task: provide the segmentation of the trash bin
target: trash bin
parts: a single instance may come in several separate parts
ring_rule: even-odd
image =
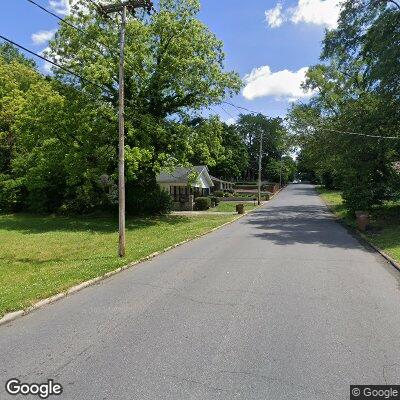
[[[237,204],[236,206],[236,210],[238,214],[244,214],[245,210],[245,208],[244,204]]]
[[[364,232],[367,228],[370,221],[370,218],[368,213],[364,211],[356,211],[356,217],[357,225],[359,230]]]

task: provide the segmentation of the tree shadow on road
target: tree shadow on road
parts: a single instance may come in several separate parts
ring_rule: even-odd
[[[254,235],[262,239],[268,240],[276,244],[284,246],[299,244],[310,244],[332,248],[338,247],[347,249],[356,248],[360,248],[360,242],[350,235],[350,234],[345,228],[335,221],[331,213],[327,210],[325,206],[313,205],[289,206],[275,206],[255,211],[246,222],[256,227],[260,231]]]

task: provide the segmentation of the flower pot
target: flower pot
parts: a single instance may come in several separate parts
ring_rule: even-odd
[[[236,206],[236,210],[238,214],[244,214],[245,210],[244,204],[237,204]]]
[[[356,217],[357,225],[359,230],[365,232],[370,222],[370,218],[368,213],[364,211],[356,211]]]

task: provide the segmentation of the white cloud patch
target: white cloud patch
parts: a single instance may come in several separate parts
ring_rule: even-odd
[[[333,29],[337,27],[340,10],[340,6],[341,0],[298,0],[297,6],[283,10],[281,3],[278,3],[275,8],[266,11],[266,19],[268,24],[271,28],[275,28],[281,26],[283,22],[289,21],[296,24],[303,23],[325,26],[329,29]]]
[[[273,28],[276,28],[281,26],[284,21],[284,17],[282,13],[282,5],[283,4],[279,3],[274,8],[266,11],[265,14],[266,20],[269,26]]]
[[[298,23],[302,22],[319,25],[324,25],[330,29],[333,29],[337,27],[338,20],[340,12],[340,5],[341,0],[299,0],[298,6],[293,11],[291,21],[297,24]]]
[[[60,65],[64,64],[63,63],[62,58],[56,54],[53,53],[50,47],[45,47],[39,54],[56,63]],[[46,61],[45,61],[42,66],[43,71],[48,74],[52,74],[53,70],[53,68],[58,68],[53,65],[53,64]]]
[[[52,39],[56,31],[57,30],[50,30],[48,31],[40,31],[33,34],[32,34],[31,38],[33,43],[36,45],[42,44],[47,42],[51,39]]]
[[[261,66],[263,67],[256,68],[249,74],[244,77],[246,85],[243,91],[243,96],[248,100],[253,100],[257,98],[271,96],[280,99],[284,99],[290,101],[295,101],[299,99],[311,96],[312,93],[304,91],[301,87],[301,85],[305,80],[308,67],[304,67],[295,72],[284,70],[276,72],[272,72],[270,66]]]
[[[235,118],[227,118],[229,119],[225,120],[225,123],[230,126],[230,125],[234,125],[237,121],[237,119]]]
[[[64,15],[69,15],[71,10],[70,3],[70,1],[68,0],[49,0],[49,5],[57,14]]]
[[[73,8],[76,10],[81,10],[79,11],[88,12],[88,8],[87,4],[83,4],[78,1],[80,0],[49,0],[48,2],[51,9],[57,13],[57,14],[66,16],[71,14],[73,12]],[[93,0],[93,3],[101,3],[101,1],[99,0]]]
[[[43,71],[48,74],[51,74],[52,72],[53,65],[50,63],[45,61],[42,66]],[[50,47],[46,47],[46,48],[42,50],[39,54],[49,59]]]

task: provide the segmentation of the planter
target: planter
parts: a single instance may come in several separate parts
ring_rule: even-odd
[[[244,214],[245,210],[245,205],[243,204],[237,204],[236,206],[236,210],[238,214]]]
[[[356,211],[356,218],[358,229],[363,232],[366,231],[368,226],[370,222],[370,217],[368,213],[369,212],[361,211]]]

